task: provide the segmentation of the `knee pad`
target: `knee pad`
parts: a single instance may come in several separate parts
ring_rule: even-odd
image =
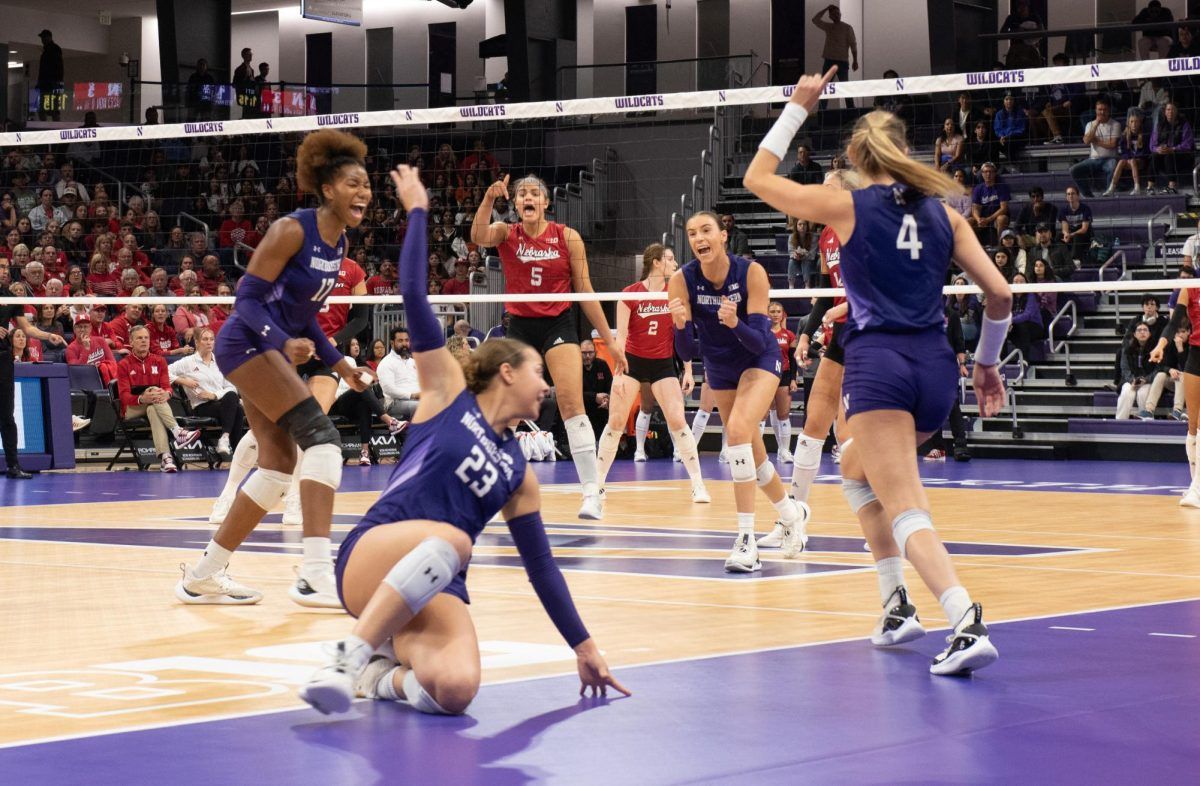
[[[239,490],[244,493],[260,508],[270,512],[285,496],[289,488],[292,478],[289,474],[267,469],[257,469],[250,474]]]
[[[409,670],[403,678],[403,684],[406,700],[414,709],[427,714],[434,714],[447,715],[451,714],[439,705],[420,684],[413,671]]]
[[[771,480],[777,476],[777,470],[768,458],[756,468],[756,477],[758,487],[765,487]]]
[[[460,560],[457,552],[449,542],[440,537],[428,537],[422,541],[393,567],[382,581],[391,587],[404,599],[405,603],[414,616],[435,596],[450,583],[460,570]]]
[[[756,471],[753,458],[753,450],[750,442],[737,445],[729,445],[725,448],[733,481],[737,482],[756,481]]]
[[[289,434],[303,452],[312,447],[324,444],[330,444],[341,448],[340,435],[329,417],[322,410],[316,399],[310,396],[295,406],[278,419],[277,424]]]
[[[912,509],[902,513],[893,520],[892,524],[893,534],[902,556],[907,557],[906,548],[907,540],[915,533],[922,530],[935,531],[929,513],[919,509]]]
[[[858,514],[861,509],[878,500],[869,483],[853,479],[843,478],[842,483],[842,491],[853,513]]]
[[[337,490],[340,484],[342,473],[343,456],[339,442],[334,444],[323,443],[304,449],[299,466],[299,476],[301,480],[313,481]]]
[[[596,445],[596,438],[590,421],[586,415],[578,415],[564,420],[564,428],[572,454],[591,451],[595,451]]]

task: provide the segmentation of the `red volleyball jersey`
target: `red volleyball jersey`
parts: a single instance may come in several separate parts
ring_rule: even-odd
[[[350,305],[345,303],[329,303],[327,300],[317,315],[317,319],[323,333],[328,337],[332,337],[342,329],[347,324]],[[338,295],[342,296],[352,294],[353,289],[366,278],[363,269],[354,261],[348,258],[343,258],[336,283],[329,293],[330,296]]]
[[[772,331],[773,334],[779,346],[782,356],[782,370],[787,372],[790,368],[792,349],[795,345],[796,335],[785,327],[778,331]]]
[[[1188,292],[1189,302],[1187,306],[1187,313],[1191,328],[1188,342],[1190,346],[1200,346],[1200,290],[1193,289]],[[1174,336],[1164,334],[1168,341],[1173,340]]]
[[[834,230],[827,226],[822,232],[819,239],[819,248],[830,278],[832,287],[843,288],[844,284],[840,267],[841,244]],[[846,302],[845,296],[836,296],[834,300],[834,306]],[[834,321],[845,322],[847,317],[843,316]]]
[[[520,223],[510,225],[507,239],[497,247],[502,263],[506,293],[516,294],[535,293],[572,293],[570,257],[563,225],[550,221],[545,231],[536,238],[528,236]],[[560,315],[570,307],[569,302],[505,302],[505,308],[511,314],[522,317],[552,317]]]
[[[673,354],[673,324],[666,300],[645,300],[643,301],[624,301],[631,311],[628,326],[628,334],[625,345],[625,351],[640,358],[655,359],[670,358]],[[639,281],[624,288],[623,292],[648,292],[644,283]]]

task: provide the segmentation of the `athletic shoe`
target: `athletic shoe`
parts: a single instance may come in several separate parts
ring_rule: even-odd
[[[680,463],[682,462],[682,458],[680,457],[678,453],[674,453],[672,457],[674,463]]]
[[[199,436],[200,432],[194,429],[185,429],[179,426],[174,433],[174,442],[177,447],[182,447],[192,442]]]
[[[348,662],[344,642],[339,640],[334,648],[330,663],[320,668],[313,674],[308,683],[299,690],[300,697],[314,708],[323,714],[342,713],[349,709],[355,694],[355,675],[351,675],[352,668]]]
[[[1103,197],[1107,197],[1113,195],[1115,191],[1115,185],[1111,185],[1100,195]]]
[[[282,517],[282,524],[285,526],[301,526],[303,522],[303,518],[301,502],[299,492],[289,490],[284,499],[284,511]]]
[[[236,491],[228,498],[224,495],[218,497],[214,504],[208,520],[211,525],[221,525],[228,515],[230,509],[236,496]]]
[[[186,564],[181,563],[182,578],[175,587],[175,596],[184,603],[191,605],[248,605],[260,603],[263,593],[240,584],[231,578],[224,568],[208,577],[200,578],[191,573]]]
[[[702,482],[693,485],[691,493],[691,499],[694,504],[707,504],[711,503],[711,496]]]
[[[897,586],[884,605],[884,611],[872,632],[870,639],[874,646],[890,646],[908,642],[924,636],[926,632],[919,620],[915,606],[909,603],[905,586]]]
[[[600,494],[584,495],[578,514],[578,518],[588,520],[601,520],[603,517],[603,502]]]
[[[1193,483],[1188,489],[1179,502],[1179,506],[1191,508],[1200,508],[1200,492]]]
[[[160,471],[163,473],[175,473],[178,471],[172,455],[169,453],[163,453],[160,457]]]
[[[216,448],[217,454],[227,458],[231,456],[232,450],[230,442],[230,438],[228,434],[222,434],[219,439]]]
[[[384,676],[401,664],[386,655],[377,654],[372,656],[369,662],[354,682],[354,695],[359,698],[376,700],[380,699],[377,688],[380,681]]]
[[[308,575],[303,573],[299,566],[294,569],[298,577],[287,593],[292,601],[304,607],[342,609],[343,607],[337,592],[335,575],[332,569],[319,573]]]
[[[805,549],[807,542],[807,536],[806,525],[812,512],[806,503],[796,500],[795,503],[801,515],[795,520],[789,523],[784,523],[784,529],[781,540],[782,556],[786,559],[793,559],[799,556]]]
[[[87,427],[91,423],[91,419],[78,416],[72,414],[72,429],[74,433]]]
[[[926,461],[944,461],[946,457],[945,450],[935,448],[927,452],[923,458]]]
[[[981,604],[974,603],[947,638],[948,647],[931,661],[930,672],[936,675],[966,675],[976,670],[983,668],[997,660],[999,656],[997,650],[990,642],[987,627],[983,622]]]
[[[645,462],[648,460],[647,456],[645,452],[640,450],[635,452],[633,459],[634,462]]]
[[[794,463],[794,455],[785,447],[780,447],[777,452],[777,458],[780,463],[786,464],[790,464]]]
[[[724,563],[725,572],[746,573],[759,571],[763,568],[758,556],[758,550],[751,533],[738,535],[730,555]]]
[[[970,449],[964,446],[954,447],[953,457],[956,462],[968,462],[972,459],[972,455]]]
[[[835,444],[831,449],[831,456],[834,463],[840,465],[840,445]]]
[[[1139,411],[1137,417],[1144,421],[1150,421],[1154,420],[1154,414],[1148,410],[1144,409]]]
[[[367,445],[363,445],[360,453],[359,466],[372,466],[372,460],[369,447]]]
[[[405,421],[394,418],[388,425],[388,430],[391,435],[397,435],[404,431],[408,425],[408,421]]]
[[[1183,411],[1179,409],[1172,409],[1169,415],[1170,419],[1177,421],[1181,421],[1185,419],[1185,415]]]
[[[729,464],[728,459],[725,448],[719,452],[718,459],[719,464]]]
[[[1136,196],[1140,195],[1143,191],[1139,187],[1135,186],[1129,193],[1129,195]]]
[[[785,527],[781,520],[776,520],[772,530],[769,534],[765,535],[758,539],[756,545],[760,548],[778,548],[782,546]]]

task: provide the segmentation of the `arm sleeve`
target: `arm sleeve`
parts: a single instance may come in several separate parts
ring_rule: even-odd
[[[740,343],[750,352],[754,354],[760,353],[766,348],[770,329],[769,317],[762,314],[749,314],[746,319],[740,319],[733,329],[733,333]]]
[[[801,332],[810,335],[814,332],[821,323],[823,316],[833,304],[833,299],[830,295],[817,298],[806,320]],[[818,287],[823,288],[833,286],[829,274],[821,274],[819,280]]]
[[[258,335],[260,339],[270,347],[282,352],[289,335],[273,319],[265,307],[265,299],[271,291],[274,283],[247,272],[241,279],[238,286],[234,309]]]
[[[682,361],[687,362],[691,361],[694,355],[693,332],[692,327],[693,323],[689,320],[682,329],[674,329],[674,349],[675,353]]]
[[[423,352],[437,349],[445,345],[444,331],[428,301],[427,290],[427,247],[426,234],[427,214],[425,209],[417,208],[409,212],[408,225],[399,260],[399,288],[402,296],[407,326],[410,332],[412,352]]]
[[[335,342],[339,345],[343,344],[366,328],[369,320],[369,308],[367,304],[360,303],[352,305],[349,312],[347,324],[333,336]]]
[[[572,649],[590,637],[572,601],[568,587],[552,555],[549,542],[539,513],[535,512],[509,520],[507,525],[530,582],[552,622]]]

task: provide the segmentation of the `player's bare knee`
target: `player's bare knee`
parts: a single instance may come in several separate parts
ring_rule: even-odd
[[[480,686],[480,681],[477,674],[474,678],[466,674],[449,674],[432,679],[433,686],[427,689],[439,706],[448,714],[457,715],[465,712],[477,694]]]
[[[440,523],[435,536],[444,540],[452,546],[457,554],[461,565],[466,565],[471,557],[473,546],[469,536],[462,530],[449,524]]]

